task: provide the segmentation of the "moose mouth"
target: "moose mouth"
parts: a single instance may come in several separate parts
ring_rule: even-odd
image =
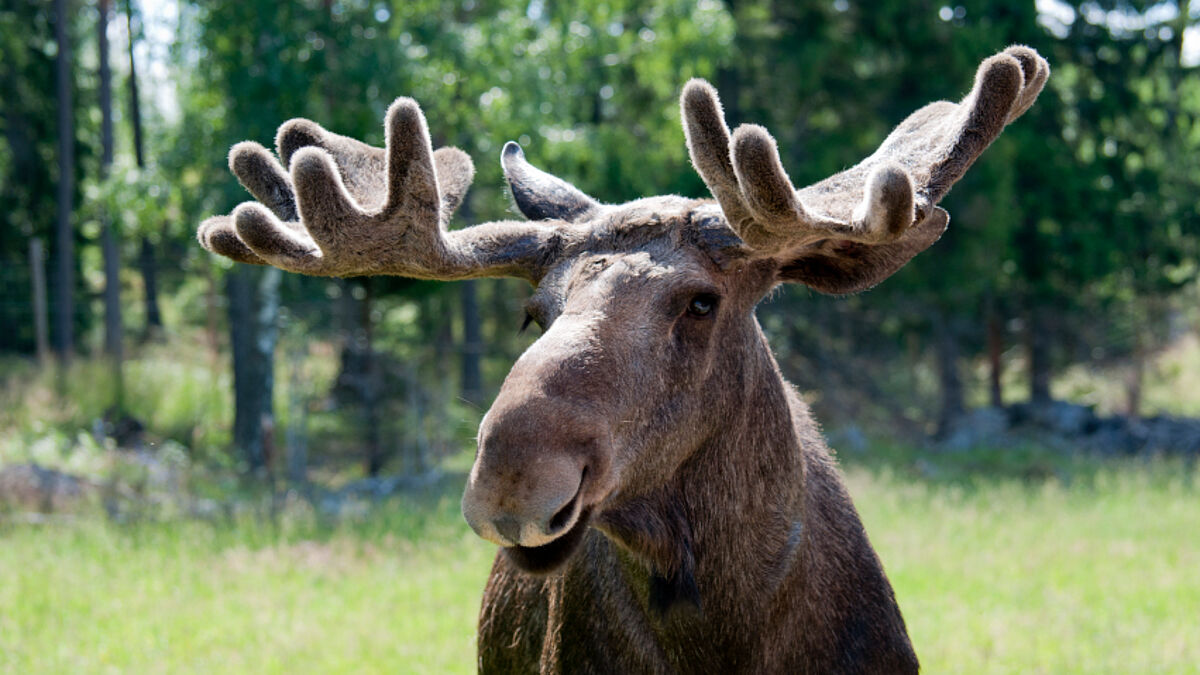
[[[591,507],[584,507],[577,520],[565,533],[548,543],[540,546],[528,547],[518,545],[501,548],[508,559],[520,569],[528,573],[540,575],[551,573],[563,565],[579,547],[590,524],[592,511]]]

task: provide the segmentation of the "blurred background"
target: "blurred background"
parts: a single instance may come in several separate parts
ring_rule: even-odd
[[[392,278],[317,279],[231,263],[203,251],[193,237],[199,221],[249,199],[225,166],[228,147],[247,138],[271,146],[278,124],[297,116],[382,147],[384,110],[399,94],[421,101],[436,145],[456,145],[474,156],[479,175],[452,227],[515,216],[497,161],[504,141],[519,140],[531,160],[607,203],[664,193],[708,196],[687,158],[676,99],[687,78],[704,76],[719,88],[730,123],[759,122],[773,133],[795,184],[817,182],[870,154],[893,126],[922,104],[965,95],[979,61],[1013,43],[1030,44],[1050,61],[1053,73],[1037,104],[1002,135],[943,202],[953,217],[946,236],[878,289],[838,299],[789,285],[765,300],[758,313],[784,371],[813,407],[841,461],[929,672],[1199,672],[1200,552],[1195,460],[1200,453],[1200,77],[1200,7],[1186,2],[681,1],[380,0],[4,0],[0,12],[0,576],[0,672],[343,671],[468,672],[474,669],[473,623],[493,547],[471,536],[456,508],[479,420],[513,361],[538,335],[519,331],[529,287],[512,279],[435,283]]]

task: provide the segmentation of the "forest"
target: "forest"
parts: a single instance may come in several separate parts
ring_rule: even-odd
[[[500,147],[518,140],[531,161],[609,204],[665,193],[707,198],[708,190],[688,159],[678,95],[689,78],[705,78],[719,90],[729,124],[759,123],[771,131],[792,182],[806,186],[860,162],[911,112],[932,101],[962,99],[983,59],[1015,43],[1036,48],[1052,71],[1036,104],[1002,134],[940,204],[952,215],[943,238],[879,287],[839,297],[786,283],[756,309],[783,373],[810,406],[842,465],[929,672],[1199,672],[1200,648],[1185,626],[1200,610],[1199,551],[1195,483],[1200,435],[1200,9],[1185,1],[663,0],[556,3],[539,0],[6,0],[0,7],[0,451],[0,574],[16,581],[0,589],[0,671],[200,670],[357,672],[408,663],[404,673],[472,670],[475,611],[492,550],[463,524],[457,508],[480,422],[513,363],[540,333],[525,320],[530,285],[512,278],[438,282],[393,277],[317,278],[232,262],[197,244],[197,225],[251,198],[229,171],[228,149],[246,139],[273,146],[279,125],[297,116],[382,148],[384,112],[398,95],[420,101],[436,146],[456,146],[472,156],[478,173],[450,227],[520,217],[501,173]],[[155,569],[157,587],[176,589],[161,597],[147,591],[139,564]],[[81,635],[76,650],[58,645],[67,631]]]

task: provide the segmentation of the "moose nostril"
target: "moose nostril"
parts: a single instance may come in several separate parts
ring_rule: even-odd
[[[521,524],[514,518],[506,516],[496,519],[493,523],[497,531],[507,540],[515,544],[520,541]]]
[[[569,523],[571,518],[574,514],[576,503],[579,499],[583,491],[583,486],[587,476],[587,468],[585,467],[582,473],[579,486],[574,496],[561,508],[552,516],[548,523],[547,534],[554,534],[566,527]]]
[[[549,522],[548,527],[547,534],[552,534],[556,533],[567,525],[573,513],[576,498],[572,498],[567,504],[552,516]]]

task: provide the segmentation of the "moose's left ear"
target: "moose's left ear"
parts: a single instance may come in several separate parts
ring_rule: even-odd
[[[567,182],[532,166],[526,159],[520,145],[510,141],[502,149],[502,166],[516,204],[524,216],[530,220],[561,220],[571,222],[579,222],[587,220],[598,214],[602,205]]]

